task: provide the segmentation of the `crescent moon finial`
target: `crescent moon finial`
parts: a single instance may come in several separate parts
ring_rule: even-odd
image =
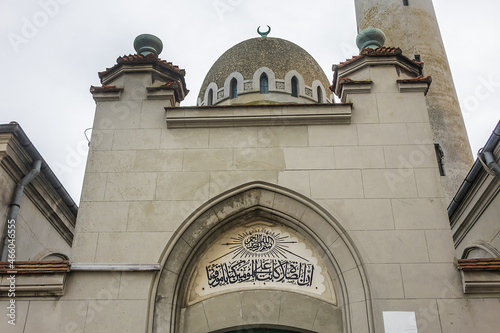
[[[263,37],[268,37],[266,36],[270,33],[271,29],[269,25],[267,25],[268,29],[266,32],[261,32],[260,29],[260,25],[257,29],[258,34],[260,34],[262,38]]]

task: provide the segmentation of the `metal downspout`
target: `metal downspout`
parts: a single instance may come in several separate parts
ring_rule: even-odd
[[[484,151],[483,150],[483,154],[485,161],[486,165],[488,166],[489,170],[491,170],[496,177],[500,177],[500,165],[499,165],[496,163],[493,155],[492,152]]]
[[[1,261],[7,261],[8,247],[8,229],[16,228],[15,227],[18,213],[20,208],[21,200],[25,186],[26,186],[34,180],[40,172],[41,168],[42,160],[35,160],[33,165],[33,169],[26,175],[22,178],[20,182],[16,184],[11,203],[9,207],[9,211],[2,237],[2,250]]]
[[[500,165],[495,162],[493,151],[500,141],[500,121],[499,121],[490,137],[483,148],[478,152],[478,157],[466,178],[455,196],[452,200],[448,208],[448,215],[450,219],[472,186],[473,183],[483,167],[488,172],[497,177],[500,177]]]
[[[6,126],[14,126],[14,130],[13,132],[16,136],[21,144],[27,151],[32,158],[34,160],[38,159],[42,160],[41,171],[60,196],[61,196],[62,200],[71,211],[73,214],[77,215],[78,208],[63,186],[49,167],[46,162],[44,162],[42,157],[33,145],[24,132],[18,123],[12,123]]]
[[[500,121],[496,127],[492,134],[492,139],[488,141],[480,153],[484,158],[484,163],[487,167],[487,171],[492,172],[496,177],[500,177],[500,165],[496,163],[495,158],[493,152],[496,146],[497,145],[493,143],[498,143],[500,140]],[[477,157],[481,158],[481,156]]]

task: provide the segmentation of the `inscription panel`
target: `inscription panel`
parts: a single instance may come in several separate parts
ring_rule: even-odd
[[[259,288],[286,289],[298,292],[314,294],[335,303],[335,295],[332,282],[324,266],[319,257],[300,235],[285,226],[279,226],[264,222],[253,223],[235,228],[219,237],[206,251],[197,265],[191,281],[190,294],[188,298],[189,302],[194,302],[216,293],[227,292],[240,289]]]

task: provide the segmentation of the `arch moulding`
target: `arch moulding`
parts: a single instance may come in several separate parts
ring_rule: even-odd
[[[210,200],[200,207],[186,219],[172,237],[162,254],[161,261],[162,270],[156,277],[151,290],[148,314],[149,318],[148,333],[184,333],[183,322],[189,320],[189,314],[180,310],[186,307],[185,297],[193,264],[215,236],[239,224],[256,220],[266,220],[282,224],[301,233],[322,257],[333,280],[337,296],[338,321],[333,324],[340,325],[338,332],[348,333],[357,332],[374,332],[370,292],[363,264],[358,252],[352,241],[338,221],[319,205],[311,200],[291,190],[272,184],[261,182],[251,182],[232,189]],[[254,316],[250,321],[241,318],[234,323],[233,327],[268,325],[285,325],[285,322],[268,322]],[[300,302],[309,302],[318,308],[317,315],[334,307],[325,305],[312,297],[288,293],[291,298],[301,297]],[[212,331],[228,328],[224,323],[213,322],[208,324],[210,330],[202,329],[198,331]],[[320,324],[310,323],[310,327],[295,326],[303,331],[309,329],[315,332],[327,332],[315,326]],[[232,293],[244,298],[246,293],[262,293],[262,291],[251,290]],[[230,294],[224,294],[213,299],[234,300]],[[210,303],[200,302],[205,312],[209,311]],[[337,316],[331,313],[323,313],[325,320]],[[221,307],[220,303],[214,302],[214,306]],[[267,297],[263,293],[257,297]]]

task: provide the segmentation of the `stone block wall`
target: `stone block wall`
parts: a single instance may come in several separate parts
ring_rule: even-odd
[[[165,118],[166,101],[149,100],[143,91],[150,83],[148,73],[126,74],[118,82],[125,88],[118,101],[97,101],[96,115],[72,254],[73,263],[116,264],[163,264],[172,245],[187,226],[182,223],[198,212],[203,205],[229,190],[254,181],[276,185],[318,205],[341,225],[360,260],[342,268],[342,278],[347,281],[364,272],[367,283],[353,288],[347,305],[354,321],[343,329],[347,332],[384,332],[383,312],[388,311],[415,311],[419,332],[465,332],[481,327],[483,332],[494,332],[484,327],[464,308],[467,303],[495,312],[499,306],[493,300],[463,298],[460,276],[454,265],[455,254],[444,201],[423,91],[401,93],[396,82],[399,74],[393,66],[375,66],[365,72],[373,82],[371,92],[347,95],[351,116],[351,124],[294,125],[246,126],[169,128]],[[68,278],[66,294],[56,302],[37,303],[42,307],[27,316],[27,328],[50,308],[60,308],[49,316],[58,322],[92,331],[155,332],[170,332],[168,325],[153,328],[153,311],[161,311],[167,324],[176,305],[163,303],[156,309],[155,292],[160,273],[154,270],[142,272],[72,272]],[[345,263],[348,254],[334,244],[325,244],[333,256]],[[190,326],[190,333],[222,328],[220,320],[212,328],[208,319],[204,325]],[[235,106],[223,112],[252,114],[252,107]],[[356,321],[356,313],[370,313],[366,320]],[[314,112],[311,106],[305,106],[296,113]],[[272,116],[275,109],[258,109]],[[362,296],[362,288],[370,296],[367,301]],[[203,111],[186,108],[185,113]],[[161,283],[176,283],[167,279]]]

